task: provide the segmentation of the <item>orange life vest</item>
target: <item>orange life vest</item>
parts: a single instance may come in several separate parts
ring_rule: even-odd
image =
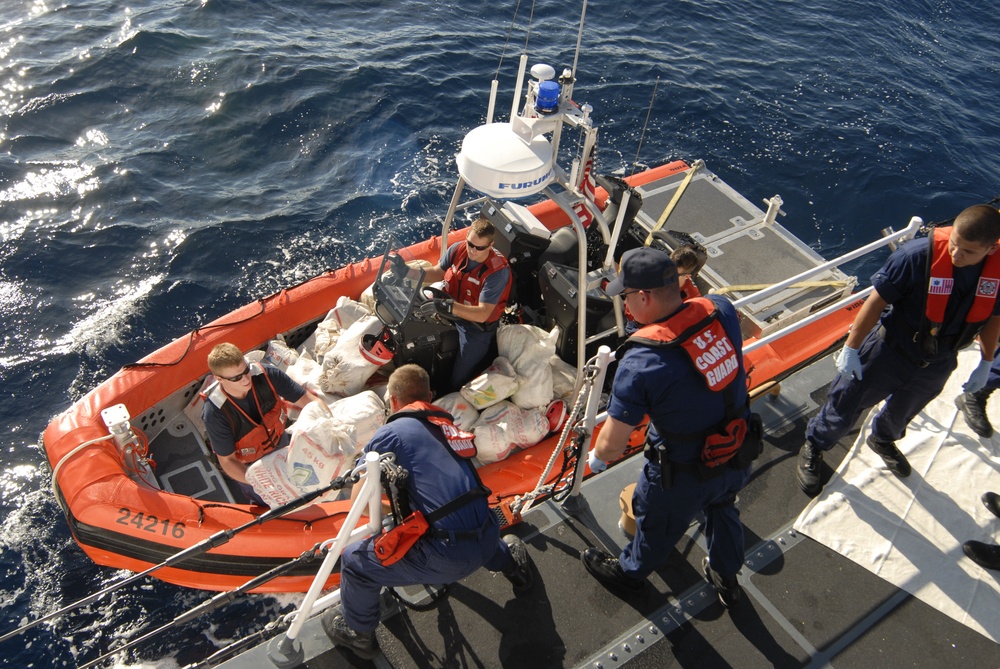
[[[234,454],[241,463],[251,464],[276,448],[284,432],[285,411],[284,402],[277,393],[266,372],[260,365],[254,363],[249,365],[251,372],[251,384],[250,393],[261,418],[260,422],[255,421],[217,384],[208,391],[208,397],[228,419],[233,431],[235,447]]]
[[[712,392],[722,392],[725,405],[725,414],[722,420],[705,430],[687,433],[668,433],[657,427],[657,431],[664,439],[703,439],[700,462],[702,475],[708,478],[725,470],[720,466],[733,460],[745,443],[752,446],[753,453],[748,453],[746,462],[740,461],[744,467],[759,455],[761,441],[747,442],[749,426],[747,419],[749,412],[748,401],[742,408],[735,403],[737,386],[732,383],[740,376],[741,366],[739,353],[720,322],[715,304],[707,298],[695,297],[684,302],[684,307],[667,320],[646,325],[637,330],[618,351],[619,360],[624,347],[637,344],[655,347],[682,347]],[[656,455],[664,467],[669,458],[669,452],[661,444]]]
[[[696,297],[701,297],[700,291],[694,282],[690,274],[686,274],[679,277],[681,297],[686,301]]]
[[[953,266],[949,252],[949,239],[953,227],[934,228],[932,240],[930,273],[925,311],[927,319],[938,327],[943,323],[948,300],[953,288]],[[965,317],[966,323],[983,323],[991,317],[1000,287],[1000,254],[994,253],[986,257],[972,305]]]
[[[469,264],[467,244],[463,240],[454,252],[451,265],[445,273],[444,280],[447,285],[446,290],[456,302],[471,306],[478,306],[481,290],[487,278],[498,271],[509,266],[505,257],[492,247],[486,259],[477,267],[471,271],[467,269]],[[497,304],[484,323],[487,324],[499,321],[509,298],[512,280],[508,280]]]
[[[453,452],[464,459],[470,459],[475,457],[477,453],[473,434],[462,430],[454,424],[452,415],[444,409],[427,402],[419,401],[407,405],[388,418],[387,422],[406,416],[428,421],[441,430]]]
[[[728,336],[718,317],[718,313],[713,302],[707,298],[697,297],[685,301],[682,309],[665,321],[648,324],[638,329],[623,345],[636,344],[658,347],[682,346],[711,391],[720,392],[736,379],[740,370],[739,353]]]

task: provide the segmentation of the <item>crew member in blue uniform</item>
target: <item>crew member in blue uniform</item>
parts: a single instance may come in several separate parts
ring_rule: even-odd
[[[371,538],[349,545],[341,558],[341,594],[344,615],[328,609],[321,621],[331,641],[368,660],[379,654],[374,631],[379,623],[379,595],[382,588],[419,584],[438,585],[454,583],[482,567],[502,573],[512,584],[516,595],[530,588],[532,577],[526,546],[514,534],[500,538],[499,522],[486,501],[490,491],[483,488],[471,461],[464,458],[475,454],[471,435],[455,427],[448,413],[430,403],[431,395],[428,372],[410,363],[397,368],[388,379],[388,391],[392,414],[367,445],[364,452],[395,453],[395,463],[408,471],[408,495],[411,507],[427,517],[448,505],[458,508],[431,523],[430,530],[396,562],[386,566],[379,560]]]
[[[208,388],[202,414],[211,447],[217,456],[223,472],[238,484],[245,495],[253,502],[261,504],[261,499],[246,480],[246,472],[249,465],[272,451],[286,446],[288,442],[284,423],[287,413],[287,407],[283,400],[301,409],[311,401],[323,402],[320,398],[312,394],[280,370],[271,366],[247,362],[239,348],[228,342],[214,346],[208,357],[208,365],[215,378],[215,383]]]
[[[493,341],[509,297],[513,281],[512,273],[506,259],[493,246],[496,229],[487,218],[479,218],[468,229],[466,240],[451,245],[440,265],[426,270],[425,281],[432,282],[444,280],[450,300],[436,299],[421,305],[428,316],[439,310],[459,318],[455,322],[459,337],[459,353],[454,365],[448,391],[455,391],[471,379],[486,356]]]
[[[1000,359],[995,358],[991,366],[986,384],[982,389],[974,392],[964,392],[956,398],[956,405],[961,411],[969,427],[980,437],[987,439],[993,435],[994,429],[986,412],[986,406],[990,396],[1000,385]]]
[[[868,409],[885,398],[885,404],[874,418],[867,444],[896,476],[907,477],[912,468],[894,443],[904,436],[907,425],[941,390],[957,364],[957,351],[978,338],[981,360],[962,390],[972,394],[986,385],[1000,332],[1000,301],[996,300],[1000,282],[1000,254],[995,253],[1000,235],[1000,212],[988,205],[976,205],[961,211],[951,227],[936,228],[930,237],[910,241],[892,253],[883,267],[871,278],[874,290],[859,311],[842,351],[835,357],[838,371],[822,409],[807,425],[806,442],[800,450],[797,472],[799,487],[812,497],[821,491],[820,468],[824,453],[842,438]]]
[[[620,274],[605,287],[608,294],[620,294],[634,319],[642,326],[626,341],[624,355],[619,358],[606,420],[598,435],[588,464],[597,472],[624,452],[634,427],[649,415],[645,465],[632,498],[636,524],[635,536],[617,558],[599,548],[588,548],[580,555],[587,570],[602,582],[628,590],[640,590],[647,576],[667,561],[669,554],[698,511],[704,511],[709,554],[702,566],[726,608],[738,602],[742,591],[736,578],[744,557],[744,532],[735,503],[737,492],[747,484],[751,467],[736,468],[733,461],[723,463],[709,477],[700,463],[708,436],[727,432],[735,421],[745,426],[749,413],[740,328],[735,307],[719,295],[682,301],[676,266],[667,254],[651,248],[637,248],[623,254]]]

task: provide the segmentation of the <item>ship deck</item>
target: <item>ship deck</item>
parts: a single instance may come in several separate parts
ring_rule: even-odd
[[[657,667],[704,667],[950,666],[994,668],[1000,663],[1000,649],[995,641],[792,527],[810,500],[799,491],[795,479],[796,457],[808,418],[822,402],[834,370],[829,357],[786,379],[779,394],[758,399],[753,407],[764,417],[768,443],[737,503],[746,529],[746,557],[740,580],[746,596],[731,612],[722,607],[699,570],[706,551],[701,525],[696,521],[642,591],[631,595],[611,591],[587,574],[578,557],[587,546],[602,546],[615,553],[628,539],[619,528],[619,492],[637,478],[641,457],[620,464],[584,483],[581,508],[572,514],[552,501],[530,510],[514,531],[528,543],[536,579],[533,589],[515,598],[506,580],[483,570],[450,587],[447,596],[426,612],[401,607],[386,597],[386,614],[377,634],[383,655],[369,663],[330,647],[316,617],[308,622],[300,638],[309,669],[351,667],[587,667],[595,669]],[[857,428],[826,455],[825,476],[830,477],[852,449],[858,434]],[[274,667],[263,645],[224,665],[240,669]],[[996,590],[999,575],[970,566],[974,574]],[[966,507],[955,512],[980,517],[987,512]],[[944,553],[941,560],[965,560],[960,556]],[[959,417],[952,429],[965,428]],[[423,592],[409,593],[419,601]]]

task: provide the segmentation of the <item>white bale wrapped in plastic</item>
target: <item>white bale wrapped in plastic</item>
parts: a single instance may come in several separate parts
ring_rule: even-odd
[[[459,392],[476,410],[481,410],[508,398],[516,392],[518,388],[517,374],[509,360],[501,356],[495,359],[493,363],[481,374],[464,385]]]
[[[488,465],[502,460],[509,456],[513,449],[502,426],[490,424],[480,424],[473,428],[477,453],[476,457],[482,465]]]
[[[352,468],[358,455],[374,433],[385,421],[384,405],[375,392],[367,391],[354,396],[343,399],[326,408],[314,402],[307,404],[294,424],[289,428],[290,442],[288,446],[264,457],[250,465],[245,476],[257,494],[272,508],[320,488]],[[335,492],[322,496],[324,500],[336,497]]]
[[[516,405],[522,408],[534,408],[545,407],[553,398],[553,382],[552,371],[549,361],[555,350],[559,330],[555,327],[551,333],[534,326],[522,324],[501,325],[497,333],[497,340],[499,355],[509,359],[518,376],[518,388],[511,398]]]
[[[484,410],[480,415],[479,424],[484,425],[496,425],[503,428],[510,444],[516,447],[526,447],[535,445],[543,439],[549,432],[549,422],[544,409],[523,409],[508,401],[504,401]]]
[[[285,472],[288,479],[300,494],[311,492],[328,483],[346,469],[353,466],[358,447],[350,424],[332,415],[328,409],[314,402],[307,404],[302,411],[299,419],[289,430],[291,437],[287,450]]]

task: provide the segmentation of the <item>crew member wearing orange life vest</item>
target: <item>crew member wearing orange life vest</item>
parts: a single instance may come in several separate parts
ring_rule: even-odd
[[[285,401],[302,409],[311,400],[321,401],[280,370],[269,366],[246,362],[242,350],[230,343],[223,343],[214,347],[208,357],[208,366],[217,381],[208,390],[202,413],[211,448],[216,454],[224,473],[236,482],[251,501],[261,502],[244,477],[248,466],[268,453],[287,444],[284,434]]]
[[[720,436],[734,423],[745,425],[750,414],[742,355],[742,338],[736,310],[725,297],[713,296],[682,301],[676,265],[665,252],[643,246],[623,254],[620,275],[607,284],[606,292],[622,296],[639,328],[623,345],[608,407],[608,417],[597,436],[589,463],[592,471],[599,471],[624,452],[634,427],[648,415],[647,460],[631,500],[636,521],[635,536],[618,557],[593,546],[580,555],[587,571],[603,582],[625,591],[640,590],[647,576],[667,561],[670,553],[697,513],[704,512],[709,556],[702,567],[724,606],[735,605],[743,592],[735,579],[744,557],[744,533],[734,498],[749,480],[750,468],[726,461],[709,477],[702,468],[704,448],[710,437]]]
[[[408,471],[406,488],[411,511],[418,511],[431,522],[428,531],[397,561],[385,565],[376,551],[375,536],[347,546],[341,558],[341,596],[343,615],[331,608],[322,616],[322,624],[331,641],[365,659],[373,659],[379,653],[374,631],[380,622],[380,593],[383,587],[398,587],[419,584],[452,584],[482,567],[503,574],[511,583],[516,595],[528,589],[533,581],[526,545],[513,534],[501,538],[498,520],[487,504],[489,491],[483,487],[470,458],[476,454],[472,435],[456,428],[449,413],[431,404],[430,380],[426,371],[413,363],[397,367],[387,381],[391,414],[386,424],[379,428],[365,448],[365,453],[395,454],[395,464]],[[356,497],[362,486],[356,484],[351,494]]]
[[[447,292],[452,300],[433,300],[423,305],[429,315],[435,311],[444,311],[459,318],[455,323],[459,337],[459,353],[454,365],[448,391],[457,390],[472,378],[486,356],[493,341],[513,285],[513,278],[507,261],[493,246],[496,229],[487,218],[479,218],[470,227],[465,241],[454,244],[449,248],[440,266],[426,269],[425,282],[445,281]]]
[[[896,476],[905,477],[911,473],[910,464],[894,443],[904,436],[907,425],[941,390],[957,364],[957,352],[978,338],[981,361],[962,389],[972,393],[985,386],[1000,336],[1000,253],[996,253],[1000,236],[1000,212],[988,205],[975,205],[960,212],[952,227],[937,228],[929,238],[912,240],[895,251],[872,279],[874,290],[859,311],[843,349],[835,361],[839,372],[819,413],[807,425],[806,442],[800,450],[797,472],[798,485],[807,495],[814,496],[822,489],[820,470],[824,451],[831,449],[868,409],[885,398],[886,403],[875,417],[866,443]]]

